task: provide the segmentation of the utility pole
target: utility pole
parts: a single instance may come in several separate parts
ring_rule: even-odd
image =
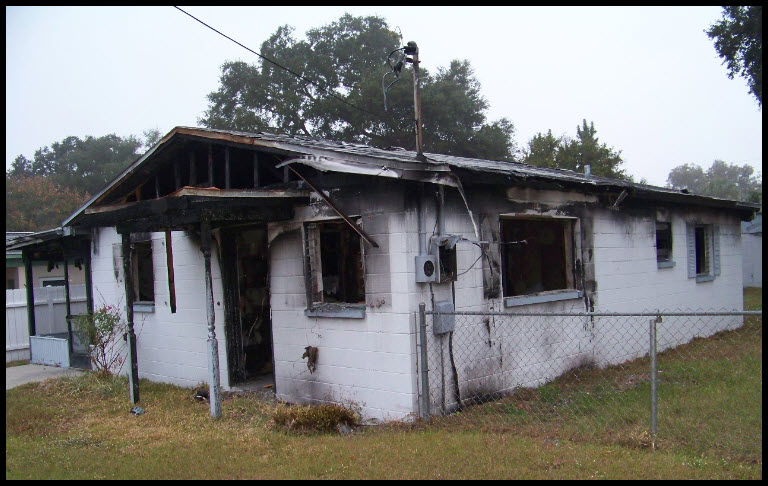
[[[416,136],[416,143],[417,159],[424,160],[423,149],[422,127],[421,108],[420,86],[419,69],[419,49],[415,42],[411,41],[407,43],[403,53],[412,57],[406,60],[413,64],[414,90],[414,104],[415,114]]]

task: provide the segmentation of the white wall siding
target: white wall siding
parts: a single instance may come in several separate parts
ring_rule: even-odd
[[[203,258],[199,243],[184,232],[172,232],[177,313],[170,312],[167,265],[164,233],[152,233],[152,248],[155,304],[153,312],[134,312],[134,327],[137,337],[139,377],[190,387],[209,380],[207,366],[207,315]],[[116,270],[113,251],[120,255],[121,237],[113,228],[99,228],[98,251],[92,255],[92,260],[95,308],[105,305],[119,305],[124,311],[125,301],[122,262],[118,261]],[[224,305],[217,246],[213,244],[211,260],[216,330],[219,349],[221,382],[224,389],[229,387],[224,326]],[[128,372],[127,364],[122,369],[123,374]]]
[[[307,308],[301,231],[297,228],[277,235],[283,228],[278,225],[270,225],[270,283],[277,397],[286,401],[302,403],[347,402],[360,406],[365,419],[385,420],[402,419],[412,413],[416,402],[414,321],[408,305],[400,300],[401,281],[407,270],[408,238],[405,229],[402,193],[398,190],[393,193],[369,192],[364,199],[370,206],[360,206],[359,200],[341,199],[339,203],[350,214],[361,215],[362,226],[378,244],[379,248],[364,245],[366,302],[365,316],[362,320],[327,317],[306,317],[303,311]],[[318,347],[317,367],[315,373],[310,373],[302,356],[305,346]],[[297,213],[296,221],[317,219],[317,210]]]

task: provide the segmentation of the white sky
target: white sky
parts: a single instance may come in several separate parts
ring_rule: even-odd
[[[743,77],[730,80],[705,30],[721,17],[721,7],[564,8],[560,7],[181,7],[185,10],[254,50],[282,24],[293,25],[297,35],[338,19],[345,11],[355,15],[379,14],[402,31],[404,39],[418,42],[422,66],[434,72],[454,59],[469,59],[490,105],[489,121],[505,116],[515,123],[519,147],[538,131],[573,136],[584,118],[595,123],[599,140],[620,151],[630,174],[662,186],[671,168],[687,162],[708,167],[716,158],[741,165],[749,164],[762,173],[762,114]],[[6,7],[6,168],[19,153],[31,158],[36,149],[69,136],[141,135],[144,130],[156,127],[164,134],[176,126],[195,126],[207,105],[206,94],[217,89],[221,64],[228,60],[258,61],[257,57],[211,31],[172,7]]]

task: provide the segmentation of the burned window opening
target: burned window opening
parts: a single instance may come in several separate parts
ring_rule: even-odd
[[[362,247],[362,239],[349,225],[342,221],[311,223],[307,225],[308,250],[309,256],[311,295],[312,303],[335,303],[358,304],[365,302],[365,282]]]
[[[671,223],[667,222],[656,222],[656,240],[657,262],[661,263],[666,262],[670,262],[672,259],[672,230]]]
[[[573,222],[569,220],[539,219],[500,219],[502,258],[502,284],[504,297],[518,296],[558,290],[574,289],[573,264]]]
[[[134,294],[135,302],[154,302],[154,282],[152,252],[152,243],[150,239],[149,241],[133,242],[134,249],[133,266],[134,280],[133,278],[134,288]]]

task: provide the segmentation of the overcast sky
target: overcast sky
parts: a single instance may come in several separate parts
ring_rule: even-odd
[[[434,72],[454,59],[469,59],[490,106],[488,119],[507,117],[514,123],[520,147],[539,131],[573,136],[582,119],[594,122],[599,140],[620,151],[630,174],[664,186],[670,169],[686,162],[708,167],[716,158],[741,165],[749,164],[762,173],[762,114],[743,78],[728,79],[727,72],[704,30],[721,17],[721,7],[566,8],[562,7],[301,7],[181,7],[255,51],[281,25],[293,25],[299,37],[308,29],[330,23],[346,12],[356,15],[377,14],[402,31],[404,40],[418,42],[422,66]],[[170,7],[6,7],[6,168],[19,153],[31,158],[36,149],[69,136],[138,135],[153,127],[165,134],[176,126],[195,126],[207,105],[206,94],[217,89],[221,63],[230,60],[258,61],[255,56]]]

